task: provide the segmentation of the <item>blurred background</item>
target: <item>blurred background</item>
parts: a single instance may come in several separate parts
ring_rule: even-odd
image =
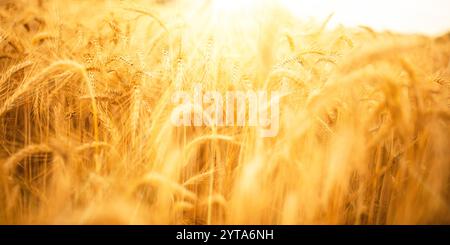
[[[289,8],[295,15],[304,18],[313,17],[326,18],[329,14],[334,13],[333,19],[331,20],[330,25],[343,24],[347,26],[367,25],[379,31],[387,30],[405,33],[419,33],[433,35],[439,35],[450,30],[450,0],[383,0],[371,1],[349,0],[317,0],[313,1],[295,0],[281,0],[283,4]]]

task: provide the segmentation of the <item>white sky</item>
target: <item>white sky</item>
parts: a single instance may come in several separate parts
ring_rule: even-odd
[[[348,26],[366,25],[380,31],[385,30],[407,33],[421,33],[433,35],[438,35],[450,31],[450,0],[281,0],[295,15],[303,18],[316,17],[324,19],[331,13],[335,13],[330,25],[341,23]]]

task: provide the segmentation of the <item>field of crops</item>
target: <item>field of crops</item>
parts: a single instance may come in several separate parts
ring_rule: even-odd
[[[0,224],[450,224],[450,36],[402,35],[390,32],[378,32],[366,26],[348,28],[344,26],[328,27],[328,19],[301,21],[275,5],[263,4],[238,10],[209,3],[191,4],[187,1],[41,0],[0,0]],[[283,91],[279,106],[279,127],[276,136],[263,138],[258,135],[259,126],[175,126],[170,119],[174,108],[172,96],[176,91],[192,91],[195,84],[201,84],[203,90],[224,94],[228,91]],[[198,114],[198,105],[192,111],[193,116]],[[200,104],[200,111],[209,105]]]

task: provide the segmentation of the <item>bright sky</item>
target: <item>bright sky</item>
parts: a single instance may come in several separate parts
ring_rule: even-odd
[[[351,26],[366,25],[380,31],[385,30],[407,33],[421,33],[433,35],[438,35],[450,31],[450,0],[281,0],[295,15],[303,18],[314,17],[325,19],[329,14],[334,13],[331,25],[341,23],[347,26]]]

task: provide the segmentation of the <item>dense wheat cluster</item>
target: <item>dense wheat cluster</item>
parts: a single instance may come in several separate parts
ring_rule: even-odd
[[[375,224],[407,224],[450,223],[450,35],[432,37],[375,32],[369,27],[327,29],[327,21],[299,21],[277,7],[261,8],[241,16],[217,15],[207,3],[191,8],[176,1],[118,1],[0,0],[0,223],[7,224]],[[194,83],[201,83],[206,90],[267,90],[288,89],[280,103],[280,133],[274,138],[259,138],[255,127],[175,127],[170,120],[172,94],[178,89],[191,90]]]

